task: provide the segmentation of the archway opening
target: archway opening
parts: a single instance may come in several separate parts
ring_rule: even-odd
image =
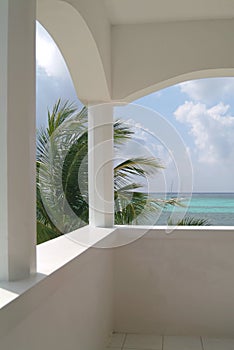
[[[191,218],[180,223],[190,225],[205,224],[217,226],[234,226],[233,214],[234,210],[234,184],[233,180],[234,170],[234,105],[233,101],[234,85],[234,77],[221,77],[192,80],[180,83],[153,93],[134,101],[134,104],[140,105],[147,109],[151,108],[156,115],[148,120],[145,114],[128,117],[128,113],[122,113],[123,118],[137,127],[136,132],[141,144],[150,151],[151,155],[160,159],[165,168],[161,173],[161,179],[159,173],[149,177],[150,184],[147,190],[145,184],[142,191],[146,190],[154,197],[160,197],[163,192],[166,197],[186,198],[188,193],[192,194],[190,203],[182,202],[189,207],[184,218]],[[171,141],[173,137],[173,130],[180,135],[192,164],[193,176],[192,184],[187,181],[191,171],[185,167],[182,172],[178,174],[178,166],[183,167],[179,162],[181,161],[177,151],[171,148]],[[158,132],[160,121],[156,116],[157,112],[163,120],[171,125],[172,133],[168,131],[163,143],[161,142]],[[167,206],[162,212],[156,224],[165,225],[169,222],[172,208]],[[131,148],[132,157],[136,156],[138,150]],[[149,135],[149,131],[154,134],[155,140]],[[173,209],[179,212],[184,209],[179,208]]]

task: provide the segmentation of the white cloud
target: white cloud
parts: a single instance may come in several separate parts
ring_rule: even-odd
[[[189,101],[191,102],[186,102],[177,109],[174,114],[177,120],[188,125],[190,129],[190,135],[193,137],[196,148],[194,151],[198,158],[198,161],[207,164],[218,164],[221,166],[228,165],[233,169],[234,159],[234,117],[228,114],[229,106],[222,103],[217,104],[211,108],[207,108],[206,104],[196,103]]]
[[[124,145],[124,149],[121,149],[121,152],[123,152],[125,156],[129,156],[133,157],[142,156],[150,157],[154,156],[153,151],[151,145],[152,140],[150,140],[152,137],[150,131],[141,124],[140,123],[136,123],[133,119],[126,119],[128,120],[124,121],[134,134],[130,141],[126,144]]]
[[[143,156],[151,157],[155,157],[159,159],[161,164],[167,168],[172,161],[172,155],[169,149],[164,146],[157,137],[154,133],[140,123],[136,123],[133,119],[127,119],[126,122],[134,133],[131,144],[132,144],[131,151],[133,156],[136,156],[140,154]],[[123,150],[126,152],[126,149]]]
[[[37,126],[46,125],[47,123],[47,110],[52,108],[60,97],[63,101],[69,100],[71,102],[75,102],[79,110],[82,106],[81,102],[77,98],[76,93],[71,79],[68,77],[65,79],[59,76],[48,76],[48,75],[45,69],[37,65],[36,84],[36,102],[37,122]]]
[[[120,161],[129,157],[153,157],[157,158],[162,166],[163,164],[164,169],[159,169],[158,172],[152,175],[148,176],[146,180],[141,179],[141,183],[143,184],[143,188],[147,191],[154,192],[161,191],[159,192],[170,191],[172,182],[173,182],[173,190],[177,190],[178,176],[173,152],[160,142],[160,140],[147,128],[132,119],[127,119],[126,122],[134,133],[132,140],[127,143],[115,153],[116,163]],[[135,180],[139,182],[138,176]]]
[[[225,101],[229,98],[234,98],[234,78],[229,77],[227,78],[214,78],[195,80],[186,82],[179,84],[181,91],[186,94],[192,100],[196,102],[200,102],[208,104],[217,103],[217,101]]]
[[[43,27],[37,22],[36,43],[36,90],[37,126],[46,125],[47,123],[47,110],[52,108],[60,97],[63,101],[68,100],[76,103],[78,109],[80,109],[82,104],[80,102],[77,98],[73,83],[63,58],[55,43]]]
[[[69,75],[65,62],[62,55],[57,46],[53,40],[44,28],[37,22],[36,31],[36,61],[38,66],[44,69],[49,77],[52,76],[61,77],[61,76],[65,77],[65,76]]]

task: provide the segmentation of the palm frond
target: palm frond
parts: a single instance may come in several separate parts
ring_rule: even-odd
[[[185,216],[184,218],[173,224],[171,220],[170,222],[169,220],[168,225],[183,226],[209,226],[210,224],[209,220],[205,218],[197,218],[189,216]]]
[[[86,107],[77,113],[75,105],[67,101],[63,103],[59,99],[55,104],[51,112],[48,111],[48,127],[39,129],[37,133],[37,197],[38,243],[71,231],[88,223],[89,210],[88,201],[88,164],[87,160],[88,150],[87,113]],[[114,167],[115,223],[120,224],[141,224],[153,222],[155,213],[166,205],[178,205],[177,201],[173,199],[162,200],[151,198],[146,194],[139,191],[143,185],[134,178],[145,178],[154,174],[163,167],[158,159],[151,157],[135,157],[122,161]],[[130,127],[120,120],[114,122],[114,145],[118,148],[133,138],[134,134]]]
[[[123,144],[127,141],[131,139],[134,133],[122,120],[116,120],[114,123],[114,144],[115,148]]]
[[[56,233],[57,232],[53,229],[52,229],[45,224],[44,225],[41,221],[37,221],[37,244],[40,244],[44,242],[52,239],[55,238],[59,237],[60,235]]]
[[[70,103],[66,100],[63,104],[60,98],[55,104],[51,114],[49,110],[48,113],[48,123],[47,132],[50,137],[56,129],[66,120],[69,118],[76,112],[77,108],[73,103]]]
[[[114,176],[128,176],[129,174],[134,175],[143,176],[152,174],[159,170],[164,168],[162,164],[155,158],[145,157],[137,157],[135,158],[128,159],[115,166],[114,172]]]
[[[116,191],[129,185],[133,183],[137,185],[135,188],[141,188],[142,185],[136,183],[134,177],[140,177],[144,178],[155,173],[163,167],[156,158],[140,157],[136,157],[138,158],[133,158],[125,160],[115,166],[114,171],[114,188]]]
[[[151,197],[148,193],[132,191],[125,190],[119,189],[121,190],[115,191],[115,223],[119,225],[124,224],[132,224],[136,225],[138,224],[145,225],[143,224],[152,225],[156,224],[157,219],[157,215],[161,210],[167,206],[184,206],[178,198],[160,199]]]

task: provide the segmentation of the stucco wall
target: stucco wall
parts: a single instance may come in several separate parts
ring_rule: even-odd
[[[116,25],[112,27],[112,70],[113,98],[117,100],[124,98],[130,95],[130,99],[135,99],[143,95],[154,91],[177,83],[184,80],[194,79],[203,77],[226,76],[230,76],[234,74],[234,41],[233,37],[234,25],[234,20],[201,20],[199,21],[189,21],[147,24]]]
[[[114,327],[116,331],[151,333],[171,335],[187,335],[234,336],[234,306],[233,302],[234,288],[234,231],[230,228],[228,232],[223,230],[217,231],[211,228],[203,228],[196,230],[178,230],[170,235],[166,235],[163,231],[151,230],[147,235],[128,245],[114,250],[114,262],[115,320]]]
[[[103,5],[101,1],[83,0],[79,1],[37,0],[37,19],[45,28],[53,38],[60,50],[65,60],[70,72],[79,99],[85,104],[96,102],[104,102],[110,100],[111,81],[111,68],[110,35],[111,31],[109,22],[105,16]]]
[[[87,350],[103,350],[112,330],[116,331],[150,333],[170,335],[201,335],[221,337],[234,337],[234,308],[233,304],[234,286],[234,237],[232,227],[226,230],[211,228],[186,229],[181,228],[167,236],[164,229],[150,229],[148,233],[140,229],[135,230],[129,227],[122,229],[123,237],[128,237],[130,242],[134,240],[134,235],[138,236],[137,240],[121,247],[110,249],[106,248],[120,243],[118,230],[110,234],[112,238],[97,244],[100,248],[90,248],[36,284],[23,294],[1,309],[0,314],[0,350],[39,350],[43,349],[70,350],[76,349]],[[69,249],[65,244],[64,249]]]
[[[78,349],[83,350],[103,350],[107,340],[108,336],[113,328],[112,321],[112,273],[111,252],[106,250],[90,249],[89,250],[40,282],[0,311],[0,346],[1,350],[39,350],[43,349],[70,350]]]

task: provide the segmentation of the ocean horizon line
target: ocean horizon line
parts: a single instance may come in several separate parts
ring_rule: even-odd
[[[163,191],[158,191],[156,192],[149,192],[147,193],[155,194],[234,194],[234,191],[229,192],[223,191],[213,191],[215,192],[209,191],[195,191],[191,192],[181,191],[171,191],[165,192],[167,191],[161,192]],[[145,191],[141,191],[143,192]],[[146,193],[148,192],[145,192]]]

